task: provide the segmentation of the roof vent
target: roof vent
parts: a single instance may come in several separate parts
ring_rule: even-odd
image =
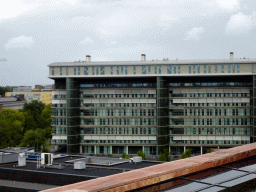
[[[41,156],[41,164],[44,165],[52,165],[53,157],[51,153],[42,153]]]
[[[86,167],[86,163],[83,161],[76,161],[78,162],[74,162],[74,169],[79,170],[85,169]]]
[[[146,55],[145,54],[141,54],[141,61],[146,61]]]
[[[134,157],[133,156],[133,161],[134,163],[141,162],[142,162],[142,157],[138,156]]]
[[[86,55],[86,62],[91,62],[91,56],[90,55]]]
[[[234,60],[234,53],[232,52],[230,52],[230,60]]]

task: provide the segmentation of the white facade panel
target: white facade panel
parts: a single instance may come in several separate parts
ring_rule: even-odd
[[[132,91],[130,90],[123,90],[124,92],[124,94],[132,94]]]
[[[215,93],[215,89],[211,88],[210,88],[206,90],[208,94],[209,93]]]
[[[240,139],[245,140],[249,140],[250,142],[250,136],[242,136],[242,138]]]
[[[240,136],[233,136],[233,140],[239,140],[239,141],[243,138]]]
[[[124,140],[124,136],[116,136],[116,140]]]
[[[100,140],[99,137],[100,136],[92,136],[92,140]]]
[[[248,98],[241,98],[241,102],[244,103],[249,103],[250,101],[250,99]]]
[[[108,103],[116,103],[116,100],[114,99],[108,99]]]
[[[132,103],[139,103],[139,99],[132,99]]]
[[[224,140],[232,140],[234,138],[231,136],[224,136]]]
[[[224,99],[222,98],[216,98],[215,101],[217,103],[223,103],[224,101]]]
[[[241,89],[233,89],[232,92],[235,93],[241,93]]]
[[[52,100],[52,104],[59,104],[60,102],[60,100]]]
[[[102,89],[101,91],[100,89],[100,94],[108,94],[108,90],[106,90]]]
[[[223,92],[226,93],[232,93],[232,89],[224,89]]]
[[[189,93],[191,91],[188,89],[183,89],[182,88],[181,93]]]
[[[205,136],[199,136],[199,140],[207,140],[207,137]]]
[[[233,98],[233,102],[236,103],[241,103],[241,98]]]
[[[92,99],[91,103],[99,103],[99,99]]]
[[[131,90],[132,92],[132,94],[140,94],[139,90]]]
[[[206,89],[205,89],[201,88],[203,89],[198,89],[198,93],[206,93]]]
[[[181,140],[181,136],[173,136],[173,140]]]
[[[156,99],[148,99],[148,103],[156,103]]]
[[[190,89],[190,93],[198,93],[198,90],[196,89]]]
[[[173,99],[173,103],[181,103],[182,99]]]
[[[190,140],[198,140],[199,138],[199,136],[190,136]]]
[[[59,103],[62,104],[66,104],[68,102],[65,100],[59,100]]]
[[[148,94],[156,94],[156,90],[148,90]]]
[[[140,94],[148,94],[148,90],[146,90],[142,89],[144,90],[139,90],[140,92]]]
[[[148,103],[148,99],[139,99],[140,101],[140,103]]]
[[[124,99],[116,99],[116,103],[124,103]]]
[[[198,102],[201,103],[206,103],[208,101],[205,99],[198,99]]]
[[[115,94],[115,90],[108,90],[108,94]]]
[[[124,136],[123,139],[126,140],[132,140],[132,136]]]
[[[130,99],[124,99],[124,103],[132,103],[132,100]]]
[[[140,136],[140,140],[149,140],[149,137],[147,136]]]
[[[250,90],[248,89],[241,89],[241,93],[250,93]]]
[[[216,140],[224,140],[224,136],[216,136]]]
[[[100,103],[108,103],[108,99],[100,99]]]
[[[148,136],[148,139],[151,140],[156,140],[157,139],[156,136]]]
[[[207,103],[215,103],[215,99],[211,98],[209,98],[208,100],[207,98]]]
[[[108,138],[108,140],[116,140],[116,136],[107,136]]]
[[[132,140],[141,140],[141,137],[139,136],[132,136]]]
[[[224,103],[232,103],[233,102],[233,98],[224,98]]]
[[[100,92],[100,90],[92,90],[92,94],[99,94]]]
[[[223,89],[215,89],[215,93],[223,93]]]
[[[83,90],[83,94],[92,94],[92,90]]]
[[[67,140],[67,136],[60,136],[60,139],[65,140]]]
[[[189,99],[182,99],[182,101],[180,102],[185,103],[189,103]]]
[[[90,136],[84,136],[84,140],[92,140],[92,137]]]
[[[124,94],[123,90],[116,90],[116,94]]]
[[[182,89],[173,89],[173,94],[178,94],[182,93],[181,90]]]
[[[181,140],[190,140],[190,137],[188,136],[180,136],[182,137]]]
[[[207,140],[215,140],[215,136],[207,136]]]
[[[99,139],[102,140],[107,140],[109,138],[106,136],[99,136]]]

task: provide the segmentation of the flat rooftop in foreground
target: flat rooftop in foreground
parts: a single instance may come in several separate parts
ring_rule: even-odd
[[[250,189],[255,188],[256,178],[256,143],[255,143],[245,145],[224,150],[202,155],[152,166],[127,172],[91,180],[56,188],[44,191],[46,192],[65,191],[67,192],[76,190],[80,192],[107,191],[139,191],[143,192],[150,191],[179,191],[177,192],[186,191],[233,191],[231,192],[240,191],[246,191],[246,186]]]

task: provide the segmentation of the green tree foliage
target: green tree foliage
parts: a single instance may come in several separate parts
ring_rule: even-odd
[[[39,129],[39,128],[35,130],[27,130],[22,141],[20,145],[22,147],[26,147],[28,145],[31,147],[35,147],[36,152],[37,151],[40,151],[41,147],[41,145],[44,145],[47,139],[46,136],[46,131],[43,129]]]
[[[43,122],[40,120],[42,120],[40,116],[41,116],[42,112],[44,109],[46,105],[40,101],[38,102],[37,100],[33,100],[32,102],[28,104],[29,103],[25,103],[24,106],[24,111],[28,111],[28,109],[31,113],[34,119],[38,126],[39,124],[40,126],[40,122],[41,123]]]
[[[208,148],[206,151],[206,153],[210,153],[215,151],[211,148]]]
[[[20,142],[22,138],[23,131],[25,120],[25,118],[22,112],[11,109],[2,109],[0,112],[0,148],[15,146],[19,145]]]
[[[142,160],[146,160],[145,155],[145,153],[141,150],[140,149],[137,153],[138,156],[142,157]]]
[[[189,148],[185,150],[186,151],[182,153],[181,159],[183,159],[191,157],[192,150],[193,149]]]
[[[169,156],[170,152],[169,154],[169,150],[170,149],[166,148],[161,152],[160,153],[158,160],[158,161],[162,161],[169,162],[170,160]]]
[[[123,151],[122,156],[123,159],[130,159],[130,156],[128,155]]]
[[[0,87],[0,95],[5,96],[6,89],[4,87]]]
[[[24,135],[27,130],[35,130],[37,128],[37,124],[32,115],[30,111],[31,110],[26,110],[28,111],[23,112],[25,119],[23,134]]]

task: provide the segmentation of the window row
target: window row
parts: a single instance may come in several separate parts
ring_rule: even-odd
[[[170,128],[170,134],[195,134],[210,135],[214,134],[227,135],[250,135],[251,133],[251,128]]]
[[[245,108],[247,109],[170,109],[169,112],[169,116],[245,116],[252,115],[252,109],[251,109]]]
[[[169,125],[252,125],[252,119],[250,118],[198,118],[194,119],[193,118],[189,119],[169,119]]]
[[[230,87],[234,86],[241,87],[250,87],[252,86],[252,82],[195,82],[193,83],[169,83],[169,87]]]
[[[155,116],[156,114],[156,109],[92,109],[90,110],[81,110],[80,112],[80,116]]]
[[[251,142],[247,140],[241,140],[243,141],[239,140],[187,140],[173,141],[171,137],[170,139],[170,144],[176,143],[177,144],[248,144]]]
[[[81,119],[81,125],[156,125],[157,120],[155,119],[157,118],[150,118],[140,119],[136,118],[124,119],[125,118],[120,119],[116,118],[117,119],[106,118],[108,119],[101,119],[96,118],[92,119]]]
[[[156,97],[156,94],[85,94],[81,93],[80,96],[80,98],[146,98],[150,97],[148,98]]]
[[[250,93],[186,93],[172,94],[170,91],[169,93],[169,97],[247,97],[251,96]]]
[[[136,144],[143,143],[150,143],[155,144],[158,142],[155,140],[86,140],[82,139],[81,142],[82,143],[102,143],[117,144],[121,144],[138,143]]]
[[[83,103],[83,101],[81,101],[80,106],[83,107],[156,107],[156,103],[96,103],[92,104],[88,103]]]
[[[156,129],[157,128],[81,128],[80,134],[118,134],[126,134],[130,135],[139,134],[139,135],[144,134],[153,134],[153,135],[157,134]]]
[[[177,106],[177,107],[180,106],[195,107],[199,107],[197,106],[201,107],[212,106],[210,107],[219,106],[217,107],[222,106],[252,106],[252,103],[173,103],[173,100],[169,100],[169,105],[170,107]]]
[[[80,88],[154,88],[156,87],[156,83],[110,83],[104,84],[106,83],[96,84],[86,84],[82,83],[84,84],[80,84]]]
[[[191,74],[193,69],[193,74],[198,73],[198,75],[201,71],[200,72],[200,67],[203,67],[203,72],[206,73],[218,73],[218,67],[221,67],[221,73],[224,73],[224,64],[219,65],[217,64],[202,64],[204,65],[197,64],[193,64],[191,65],[190,63],[189,68],[189,74]],[[228,64],[228,73],[240,73],[240,65],[238,64]],[[214,66],[214,70],[213,68],[212,66]],[[213,70],[215,71],[212,71]]]

